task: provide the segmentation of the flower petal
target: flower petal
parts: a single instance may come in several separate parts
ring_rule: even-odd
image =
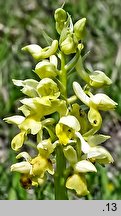
[[[82,161],[77,162],[74,167],[74,170],[77,172],[83,173],[90,172],[97,172],[96,167],[90,162],[86,160],[82,160]]]
[[[11,171],[15,171],[25,174],[29,174],[31,169],[31,164],[28,162],[27,162],[23,161],[25,162],[20,162],[12,165],[11,167]]]
[[[24,142],[25,139],[25,135],[26,133],[27,132],[23,131],[18,134],[12,139],[11,146],[13,150],[18,151],[22,146]]]
[[[117,103],[115,102],[105,94],[99,93],[95,95],[93,95],[90,99],[90,106],[97,107],[97,109],[105,111],[113,109],[116,107]]]
[[[90,145],[85,141],[82,135],[78,132],[75,133],[78,138],[79,138],[81,145],[81,149],[83,153],[88,153],[90,149]]]
[[[35,135],[36,134],[41,130],[42,126],[41,122],[37,121],[35,117],[33,116],[27,118],[22,122],[23,123],[19,125],[19,127],[22,131],[23,130],[27,132],[29,129],[31,133],[31,134]]]
[[[40,56],[42,48],[38,45],[36,44],[30,44],[32,45],[28,45],[22,48],[23,51],[28,51],[34,58],[38,60],[39,58],[40,60]]]
[[[75,149],[70,145],[66,146],[68,147],[63,148],[64,155],[66,158],[70,163],[71,164],[75,164],[77,161],[77,154]]]
[[[95,161],[101,164],[105,164],[112,163],[114,161],[111,155],[105,148],[97,146],[98,147],[91,147],[88,153],[87,154],[87,158],[93,160],[91,161]]]
[[[88,143],[92,146],[98,145],[102,143],[111,138],[111,137],[106,135],[100,134],[96,134],[88,137],[87,138]]]
[[[14,115],[16,116],[13,116],[5,118],[4,119],[7,123],[12,124],[17,124],[18,125],[22,123],[25,119],[25,117],[18,115]]]
[[[112,82],[111,79],[106,76],[106,74],[101,71],[96,70],[96,71],[93,72],[89,77],[90,77],[90,81],[89,84],[94,87],[99,88],[105,85],[109,85],[113,83]]]
[[[85,93],[81,86],[76,82],[73,82],[73,89],[76,95],[82,102],[88,106],[89,106],[90,99]]]
[[[60,118],[59,123],[67,126],[71,128],[76,131],[79,131],[80,129],[80,125],[78,121],[75,116],[69,115],[67,116],[63,116],[65,117]]]
[[[30,160],[31,162],[31,156],[26,152],[23,152],[19,153],[16,157],[16,159],[24,158],[25,160],[29,162]]]

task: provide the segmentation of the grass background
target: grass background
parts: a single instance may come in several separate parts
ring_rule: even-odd
[[[21,200],[28,199],[54,199],[53,192],[53,183],[50,178],[47,184],[43,185],[43,187],[34,190],[32,189],[27,191],[22,188],[19,182],[19,174],[15,173],[10,174],[10,165],[15,162],[15,154],[10,148],[10,141],[17,132],[17,128],[6,124],[2,119],[7,116],[18,113],[17,106],[18,108],[19,99],[23,97],[19,90],[12,84],[12,78],[19,79],[34,78],[32,71],[35,65],[35,63],[31,57],[20,50],[25,44],[37,43],[43,47],[46,46],[46,42],[43,36],[43,30],[50,35],[53,39],[57,37],[57,34],[55,30],[53,14],[55,10],[63,4],[63,1],[47,0],[42,1],[40,0],[15,0],[1,0],[0,3],[0,200],[21,199]],[[94,70],[99,69],[105,72],[113,81],[113,85],[103,90],[118,103],[118,106],[116,112],[104,113],[103,120],[102,133],[109,134],[113,137],[109,142],[104,143],[105,147],[110,150],[115,160],[114,164],[105,167],[98,166],[99,174],[90,174],[87,179],[91,194],[82,199],[121,199],[121,117],[121,15],[121,0],[71,0],[67,0],[64,7],[71,15],[74,22],[83,17],[87,17],[87,32],[85,40],[85,53],[90,51],[85,63],[87,68]],[[70,199],[78,199],[76,196],[69,193]],[[72,76],[69,83],[71,89],[71,83],[76,77]]]

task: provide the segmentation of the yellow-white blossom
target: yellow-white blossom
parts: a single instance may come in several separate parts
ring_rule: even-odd
[[[56,126],[56,134],[59,139],[60,143],[60,144],[67,145],[67,143],[68,143],[70,139],[74,138],[75,132],[79,131],[80,129],[80,125],[78,121],[74,116],[68,115],[69,116],[65,116],[61,118],[60,119],[57,125]]]

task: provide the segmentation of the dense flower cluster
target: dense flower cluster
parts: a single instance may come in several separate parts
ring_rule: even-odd
[[[107,150],[99,145],[111,137],[98,133],[102,124],[102,119],[100,111],[106,111],[114,109],[117,104],[104,93],[98,93],[94,95],[91,91],[92,88],[99,88],[112,83],[110,79],[101,71],[97,70],[89,73],[84,69],[81,51],[84,47],[82,43],[85,33],[86,17],[79,20],[73,25],[71,17],[63,8],[59,8],[55,12],[54,16],[56,24],[56,30],[60,36],[59,40],[49,40],[50,46],[42,48],[39,45],[33,44],[25,46],[22,50],[27,51],[38,61],[34,71],[38,76],[40,80],[38,81],[33,79],[21,80],[13,80],[13,83],[17,86],[22,87],[21,91],[27,96],[20,101],[23,105],[18,109],[24,114],[5,118],[6,123],[16,124],[21,131],[13,138],[11,145],[12,149],[19,152],[17,159],[23,158],[23,161],[16,163],[11,166],[11,171],[16,171],[20,172],[22,176],[21,179],[28,189],[32,185],[40,185],[44,183],[48,174],[55,175],[56,171],[56,150],[60,145],[66,162],[65,179],[65,185],[68,189],[72,189],[76,191],[77,195],[83,196],[89,193],[87,188],[86,177],[86,172],[97,172],[95,163],[106,164],[113,162],[113,158]],[[77,73],[87,84],[83,87],[77,82],[73,82],[73,89],[74,95],[68,99],[67,86],[67,79],[70,72]],[[36,136],[36,154],[33,158],[26,152],[20,152],[22,147],[28,138],[29,134]],[[72,59],[67,61],[69,55]],[[28,185],[24,183],[28,181]]]

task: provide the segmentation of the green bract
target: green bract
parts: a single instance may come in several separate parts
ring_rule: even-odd
[[[105,73],[98,70],[91,72],[87,72],[83,64],[84,59],[80,51],[85,47],[82,43],[82,39],[84,39],[86,28],[85,29],[86,18],[79,19],[73,26],[73,23],[71,17],[63,8],[58,8],[55,12],[54,16],[56,29],[59,34],[58,40],[55,39],[51,42],[47,40],[50,45],[42,49],[39,45],[33,44],[25,46],[22,50],[28,51],[37,62],[34,72],[39,76],[38,81],[34,79],[18,80],[13,79],[13,83],[18,87],[22,87],[21,91],[27,96],[19,101],[23,104],[17,109],[23,114],[18,114],[4,119],[7,123],[14,124],[20,129],[19,133],[12,139],[11,144],[12,149],[19,152],[16,159],[24,160],[11,165],[11,171],[21,172],[21,182],[27,189],[33,186],[41,185],[48,180],[48,175],[54,176],[55,199],[68,199],[66,191],[68,189],[74,190],[78,196],[84,196],[89,193],[86,178],[86,174],[92,172],[99,172],[96,168],[96,162],[103,165],[114,162],[110,153],[104,147],[98,146],[111,137],[109,136],[98,133],[102,125],[102,120],[101,111],[106,111],[115,109],[117,103],[115,102],[105,94],[101,92],[93,95],[93,88],[99,88],[112,83],[111,79],[107,77]],[[79,83],[75,81],[73,83],[74,96],[69,94],[71,93],[66,90],[72,88],[70,85],[68,88],[68,76],[73,72],[83,80],[84,87]],[[27,144],[33,149],[33,151],[25,152],[21,152],[22,147]],[[35,137],[32,143],[30,141],[30,134]],[[34,156],[29,155],[34,151]],[[29,183],[25,186],[25,182]]]

